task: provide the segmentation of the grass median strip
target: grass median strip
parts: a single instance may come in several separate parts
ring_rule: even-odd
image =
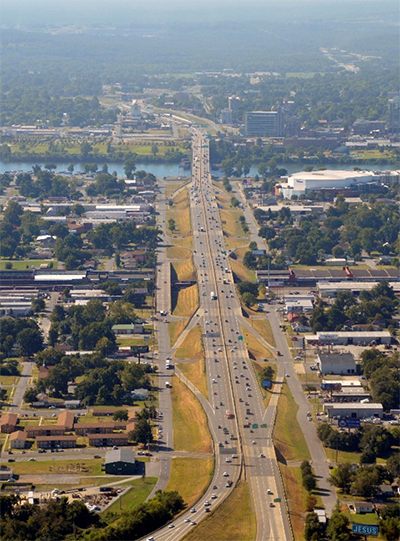
[[[185,541],[254,541],[256,533],[256,521],[252,506],[250,492],[248,483],[243,481],[238,483],[236,487],[223,503],[204,520],[191,532],[185,537]]]
[[[182,261],[175,261],[171,264],[172,266],[172,275],[175,271],[176,278],[180,281],[196,281],[196,270],[194,266],[192,258],[189,258]]]
[[[298,406],[295,402],[293,397],[287,384],[283,382],[277,410],[277,416],[274,433],[274,441],[276,449],[284,461],[297,461],[310,460],[310,455],[307,444],[304,437],[296,417],[297,416]]]
[[[199,297],[197,284],[195,284],[189,287],[172,292],[172,302],[173,310],[172,312],[174,316],[187,317],[191,317],[192,315],[198,307],[199,303]]]
[[[302,481],[300,468],[290,466],[280,463],[279,466],[281,472],[289,507],[290,515],[290,519],[294,533],[295,541],[302,541],[304,538],[304,517],[306,505],[307,503],[308,493],[302,485]]]
[[[173,415],[174,446],[175,450],[200,453],[212,453],[212,442],[210,433],[208,428],[206,415],[194,394],[175,375],[172,379],[172,387],[171,392]]]
[[[190,258],[191,255],[191,251],[185,248],[183,248],[175,246],[168,246],[166,250],[168,260],[169,259],[182,259],[182,260]]]
[[[170,347],[174,347],[173,346],[176,342],[188,323],[189,319],[188,317],[187,319],[185,319],[168,323],[168,331],[170,342]]]
[[[182,360],[183,359],[199,360],[203,358],[203,350],[201,338],[202,333],[202,329],[200,326],[196,326],[189,331],[181,344],[174,354],[174,358]]]
[[[165,491],[177,491],[182,496],[187,507],[192,507],[201,496],[211,481],[213,472],[214,462],[213,457],[205,458],[181,457],[172,458],[171,475]]]
[[[255,338],[251,332],[246,329],[247,328],[242,327],[242,331],[248,352],[250,357],[256,360],[262,360],[273,357],[272,352],[263,345]]]
[[[276,342],[272,330],[269,320],[265,318],[266,319],[250,319],[250,322],[253,327],[272,347],[276,348]]]

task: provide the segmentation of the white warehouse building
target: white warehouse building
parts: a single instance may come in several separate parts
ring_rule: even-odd
[[[380,176],[371,171],[357,171],[335,170],[320,170],[322,171],[301,172],[295,173],[289,176],[286,183],[280,183],[280,191],[284,198],[290,199],[293,195],[303,195],[314,190],[325,189],[350,188],[354,188],[361,184],[365,184],[373,182],[379,182]]]

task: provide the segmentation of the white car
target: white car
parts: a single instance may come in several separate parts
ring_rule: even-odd
[[[229,473],[228,472],[224,472],[223,475],[224,477],[228,477],[229,475]]]

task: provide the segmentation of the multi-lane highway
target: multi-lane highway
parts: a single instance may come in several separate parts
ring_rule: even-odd
[[[273,398],[269,407],[265,409],[261,392],[242,337],[241,310],[235,289],[223,238],[221,223],[210,175],[208,142],[200,131],[193,129],[192,136],[193,163],[192,168],[192,181],[189,186],[193,240],[193,257],[197,272],[200,300],[200,306],[193,323],[200,324],[203,330],[203,341],[209,392],[209,403],[205,408],[214,442],[215,452],[215,470],[211,485],[197,505],[194,512],[190,510],[174,522],[172,527],[165,528],[154,534],[155,541],[179,539],[201,519],[205,517],[207,507],[213,508],[232,491],[238,479],[247,480],[251,491],[257,526],[256,540],[281,541],[291,539],[290,529],[283,502],[273,502],[275,498],[283,498],[272,441],[272,430],[276,407],[277,397]],[[159,255],[160,269],[157,273],[160,290],[164,290],[157,305],[158,310],[168,310],[168,298],[164,286],[170,285],[165,255],[162,251]],[[166,374],[164,363],[166,354],[164,335],[166,325],[163,320],[158,326],[160,349],[160,370],[162,379]],[[159,403],[169,407],[169,392],[162,390]]]

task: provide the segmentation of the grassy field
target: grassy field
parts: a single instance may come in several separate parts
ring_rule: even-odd
[[[186,337],[173,356],[177,359],[186,359],[199,360],[203,358],[203,350],[201,338],[202,333],[202,329],[200,326],[196,326],[188,332]]]
[[[184,376],[199,390],[204,397],[208,400],[209,397],[208,392],[206,373],[204,369],[204,360],[202,359],[192,363],[178,363],[178,367],[181,371]]]
[[[0,385],[10,386],[18,384],[19,378],[18,376],[0,376]]]
[[[243,215],[239,210],[230,210],[220,209],[220,212],[222,224],[222,228],[225,234],[229,237],[238,237],[247,238],[249,235],[249,233],[244,233],[239,217]]]
[[[83,458],[79,463],[77,460],[60,460],[54,461],[50,460],[30,462],[16,462],[12,465],[15,475],[36,475],[52,473],[64,473],[91,476],[99,476],[104,475],[101,469],[102,460],[88,459]]]
[[[172,303],[173,309],[172,311],[173,315],[183,317],[191,317],[192,315],[198,307],[199,303],[199,299],[198,288],[197,283],[193,285],[188,287],[172,293]]]
[[[174,442],[174,449],[188,452],[207,453],[212,453],[212,442],[207,423],[206,416],[199,402],[193,394],[177,377],[172,377],[172,384],[171,395],[172,401]]]
[[[184,319],[186,320],[181,320],[168,323],[168,331],[170,342],[170,347],[174,347],[173,346],[185,328],[189,320],[190,319]]]
[[[324,447],[325,453],[329,462],[348,463],[359,464],[359,460],[362,453],[354,452],[347,452],[338,450],[332,449]],[[379,462],[379,459],[376,460]]]
[[[192,507],[201,496],[211,481],[214,467],[214,462],[213,457],[205,458],[177,457],[172,459],[171,474],[169,481],[165,490],[170,491],[176,490],[182,496],[187,507]]]
[[[188,258],[183,261],[175,261],[171,263],[172,269],[172,273],[175,272],[176,276],[179,281],[196,281],[196,270],[194,266],[192,258]]]
[[[258,376],[260,373],[264,368],[269,366],[273,368],[275,372],[275,374],[277,374],[276,365],[275,363],[268,362],[264,362],[260,363],[256,361],[252,361],[253,363],[254,368]],[[271,397],[272,396],[271,391],[273,391],[273,387],[269,390],[263,389],[260,383],[260,387],[261,387],[264,394],[265,398],[263,398],[263,403],[266,408],[269,404]]]
[[[274,440],[276,448],[286,461],[297,461],[310,460],[310,456],[308,448],[302,432],[296,418],[298,406],[295,402],[287,384],[285,383],[282,388],[278,404],[278,410],[274,434]]]
[[[146,341],[143,336],[143,338],[139,338],[125,337],[119,336],[117,339],[117,345],[123,347],[127,347],[137,345],[148,345],[150,346],[155,344],[156,342],[154,335],[147,335],[148,339]]]
[[[27,270],[33,267],[39,268],[41,264],[48,264],[53,263],[52,269],[58,269],[58,260],[36,260],[32,259],[22,260],[8,260],[2,259],[0,262],[0,270],[6,270],[6,263],[12,263],[12,268],[8,270]]]
[[[223,503],[185,537],[185,541],[254,541],[256,533],[256,521],[252,506],[251,498],[248,483],[241,481]]]
[[[272,330],[269,320],[265,318],[266,319],[250,319],[250,322],[253,327],[271,346],[275,348],[276,346],[276,342]]]
[[[286,494],[287,496],[290,513],[290,518],[294,532],[295,540],[300,541],[304,540],[304,515],[308,494],[302,485],[302,481],[300,468],[288,466],[281,463],[280,462],[279,467],[281,471]]]
[[[190,214],[189,198],[187,189],[185,189],[176,196],[173,200],[174,203],[172,207],[167,210],[166,215],[167,224],[170,219],[175,220],[175,230],[173,231],[169,230],[169,236],[173,238],[173,244],[184,247],[191,247],[192,243],[192,232]]]
[[[165,196],[167,199],[170,198],[171,194],[183,186],[189,181],[185,180],[183,181],[169,181],[166,183]]]
[[[252,282],[256,281],[256,276],[255,272],[245,267],[241,261],[242,260],[235,260],[231,258],[230,260],[230,264],[233,272],[237,277],[240,281],[248,281]]]
[[[110,511],[115,513],[119,516],[124,512],[131,511],[146,500],[153,488],[158,478],[151,477],[134,480],[129,482],[131,488],[108,508],[106,512]],[[126,487],[126,484],[122,485]]]
[[[250,357],[256,360],[261,360],[273,357],[273,353],[258,341],[246,328],[242,327],[242,331],[247,348],[249,352]]]
[[[190,258],[191,254],[191,251],[185,248],[178,247],[174,246],[171,246],[166,248],[167,259],[186,259]]]

